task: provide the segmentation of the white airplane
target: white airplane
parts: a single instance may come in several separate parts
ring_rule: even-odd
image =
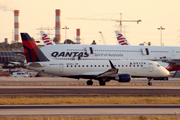
[[[119,31],[115,31],[115,32],[119,45],[130,45],[130,44],[126,39]],[[180,66],[170,66],[170,64],[163,62],[159,61],[155,61],[157,62],[162,66],[168,70],[169,71],[173,71],[180,70]],[[52,44],[48,44],[44,43],[45,46],[50,45],[55,45],[55,44],[44,31],[40,31],[42,40],[44,41],[44,37],[45,35],[47,39],[48,37],[49,41],[50,42],[47,42]],[[59,59],[54,59],[57,60]],[[75,59],[74,57],[73,59]]]
[[[169,71],[175,71],[180,70],[180,66],[178,65],[171,65],[167,63],[160,61],[155,61],[157,62],[162,66],[168,70]],[[118,40],[120,46],[121,45],[130,45],[130,44],[120,32],[121,31],[116,30],[115,32],[117,40]],[[124,42],[121,42],[122,41]]]
[[[42,40],[45,46],[51,45],[55,45],[55,44],[50,38],[44,31],[40,31],[40,34],[42,38]]]
[[[91,79],[87,81],[87,85],[91,85],[93,84],[92,80],[99,80],[99,84],[101,85],[105,85],[107,81],[114,80],[121,82],[130,82],[132,76],[133,77],[158,77],[165,76],[169,75],[169,73],[165,68],[161,66],[156,62],[144,60],[111,60],[99,60],[90,60],[86,61],[82,60],[56,60],[50,61],[43,53],[32,39],[27,33],[21,33],[21,36],[23,44],[25,55],[28,63],[26,68],[41,72],[45,72],[51,74],[60,76],[81,79],[79,78]],[[149,79],[148,85],[152,84]],[[56,46],[60,46],[55,44],[54,48]]]
[[[56,60],[73,60],[77,58],[79,58],[82,60],[110,60],[108,59],[115,60],[125,60],[130,59],[128,60],[137,59],[148,60],[161,61],[166,62],[172,64],[180,65],[180,48],[178,47],[157,46],[127,46],[107,45],[80,45],[74,44],[76,45],[68,44],[59,44],[59,45],[43,47],[41,49],[46,55],[48,58]]]

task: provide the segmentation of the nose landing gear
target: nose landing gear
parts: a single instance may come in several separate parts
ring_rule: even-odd
[[[152,78],[148,78],[148,85],[151,86],[152,84],[151,79],[152,81]]]

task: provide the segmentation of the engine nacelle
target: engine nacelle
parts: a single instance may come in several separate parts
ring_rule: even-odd
[[[117,80],[118,80],[118,82],[130,82],[131,78],[132,77],[128,74],[121,74],[117,76],[116,79]],[[117,78],[118,78],[118,79],[117,79]]]

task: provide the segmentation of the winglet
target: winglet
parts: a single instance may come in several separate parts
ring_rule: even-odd
[[[111,68],[115,68],[111,61],[109,60],[111,67]]]
[[[27,62],[36,62],[49,61],[49,60],[42,52],[31,37],[26,33],[21,33],[22,43],[23,43],[24,51],[26,58]]]

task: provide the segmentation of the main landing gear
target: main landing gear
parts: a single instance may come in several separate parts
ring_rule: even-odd
[[[102,80],[99,80],[99,85],[101,86],[105,86],[106,85],[106,81]],[[91,79],[87,81],[87,85],[93,85],[93,81]]]
[[[88,80],[87,83],[87,85],[93,85],[93,81],[92,80]]]
[[[99,85],[101,86],[105,86],[106,84],[107,83],[103,80],[99,80]]]
[[[151,79],[152,81],[152,78],[148,78],[148,85],[151,86],[152,84]]]

